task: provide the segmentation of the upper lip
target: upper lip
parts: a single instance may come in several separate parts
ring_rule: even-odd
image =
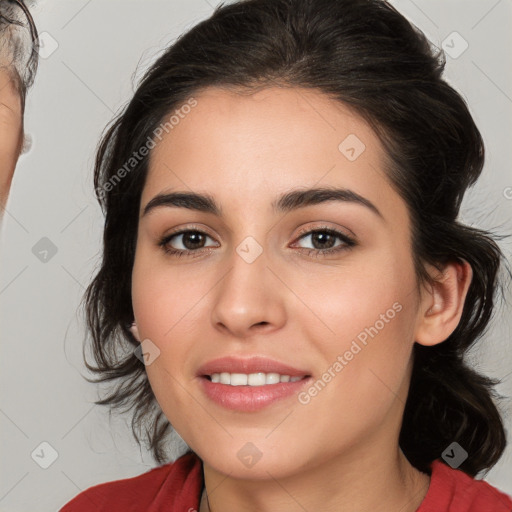
[[[229,356],[212,360],[201,366],[198,370],[198,375],[202,376],[225,372],[230,373],[241,373],[248,374],[260,372],[267,373],[277,373],[281,375],[289,375],[290,377],[299,376],[309,376],[308,372],[282,363],[278,361],[264,357],[256,356],[243,359]]]

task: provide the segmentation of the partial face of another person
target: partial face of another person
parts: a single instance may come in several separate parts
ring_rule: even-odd
[[[17,161],[22,150],[24,138],[23,129],[23,110],[20,90],[24,91],[32,85],[38,64],[37,53],[33,51],[37,46],[36,42],[37,32],[30,12],[23,2],[12,0],[1,0],[0,5],[0,217],[7,201]]]
[[[204,89],[194,97],[198,103],[163,137],[153,151],[141,202],[136,253],[132,277],[132,299],[140,340],[149,339],[158,356],[146,368],[150,383],[162,410],[179,434],[205,462],[233,477],[252,478],[284,477],[339,457],[354,458],[397,436],[408,388],[412,349],[418,322],[419,299],[411,249],[411,227],[406,204],[390,184],[384,172],[384,151],[379,139],[363,119],[343,105],[314,90],[271,87],[247,96],[218,88]],[[143,212],[154,196],[178,192],[206,195],[214,200],[220,210],[217,214],[167,203]],[[345,201],[332,199],[311,204],[278,203],[282,195],[319,188],[343,189]],[[257,374],[258,364],[267,384],[250,388],[238,386],[245,376],[211,377],[215,372]],[[244,361],[257,357],[284,365],[281,369],[266,360],[244,368],[231,362],[204,366],[224,356]],[[240,462],[248,455],[260,460],[255,465]],[[287,383],[286,373],[301,377]],[[210,381],[230,378],[230,385]],[[261,376],[248,378],[261,384]]]
[[[6,68],[0,68],[0,206],[4,207],[7,201],[12,180],[17,161],[21,152],[23,139],[23,120],[21,98],[10,73]],[[0,215],[2,214],[2,209],[0,208]]]

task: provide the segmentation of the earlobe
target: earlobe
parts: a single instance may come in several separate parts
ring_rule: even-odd
[[[415,336],[415,341],[420,344],[428,346],[440,343],[447,339],[459,324],[468,290],[472,279],[472,270],[469,262],[462,260],[447,263],[441,274],[433,275],[435,281],[428,291],[423,292],[418,313],[418,321]]]
[[[140,342],[140,337],[137,325],[136,326],[136,322],[133,322],[129,328],[134,337]]]

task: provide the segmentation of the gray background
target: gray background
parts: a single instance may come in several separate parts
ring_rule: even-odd
[[[148,452],[140,450],[130,435],[127,417],[108,417],[107,409],[93,404],[98,390],[81,376],[88,375],[82,361],[82,346],[85,334],[79,308],[81,297],[99,260],[103,218],[93,196],[92,172],[95,147],[105,125],[130,98],[139,77],[164,47],[185,30],[210,15],[218,0],[129,1],[125,0],[40,0],[32,10],[39,32],[51,34],[44,51],[50,52],[52,44],[59,44],[56,50],[42,59],[34,88],[28,93],[26,132],[33,137],[32,148],[19,162],[1,231],[0,276],[1,387],[0,420],[1,439],[0,512],[55,511],[83,489],[98,483],[138,475],[155,466]],[[477,186],[465,197],[461,219],[474,226],[512,233],[512,187],[511,159],[512,87],[510,60],[512,0],[442,1],[396,0],[392,3],[440,47],[445,39],[454,54],[462,49],[462,41],[451,35],[456,30],[470,46],[459,56],[447,58],[446,77],[466,98],[485,139],[487,153],[486,168]],[[507,397],[512,397],[512,311],[509,305],[498,310],[492,327],[470,358],[481,371],[504,380],[496,390]],[[487,476],[486,480],[512,495],[512,444]],[[56,461],[44,470],[30,456],[44,442],[49,443],[58,454]],[[45,262],[37,258],[32,249],[44,236],[50,240],[58,251]],[[502,404],[508,432],[512,432],[512,399]],[[510,261],[511,241],[500,242]],[[184,447],[177,438],[175,456]],[[43,447],[44,457],[48,463],[51,451]]]

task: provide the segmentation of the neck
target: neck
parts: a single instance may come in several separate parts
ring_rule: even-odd
[[[425,497],[430,483],[430,476],[414,469],[397,446],[396,451],[388,454],[372,450],[375,456],[371,457],[368,452],[360,453],[357,457],[344,455],[333,458],[305,471],[287,477],[253,481],[231,478],[217,472],[207,464],[203,465],[206,488],[201,501],[200,512],[268,512],[278,510],[282,512],[290,512],[300,510],[321,510],[327,512],[368,512],[378,510],[382,512],[415,512]]]

